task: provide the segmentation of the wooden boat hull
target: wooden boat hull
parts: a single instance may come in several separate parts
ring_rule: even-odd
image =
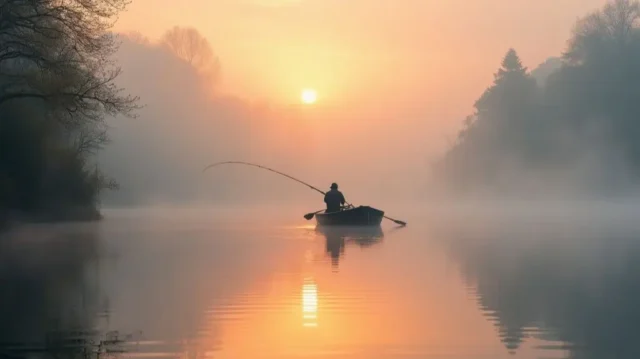
[[[379,226],[381,223],[384,215],[383,211],[367,206],[361,206],[337,212],[315,214],[318,225],[323,226]]]

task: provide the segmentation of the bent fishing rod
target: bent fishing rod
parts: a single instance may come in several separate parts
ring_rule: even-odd
[[[327,193],[307,183],[286,174],[273,169],[256,164],[246,162],[238,161],[226,161],[224,162],[220,162],[212,164],[204,168],[202,172],[204,172],[208,169],[217,166],[227,164],[238,164],[256,167],[279,174],[300,183],[324,195]]]
[[[250,166],[262,169],[281,175],[304,185],[324,195],[327,193],[305,182],[286,174],[276,170],[267,167],[252,163],[240,161],[225,161],[223,162],[219,162],[209,165],[202,170],[203,174],[207,170],[214,167],[222,165],[231,164],[236,164]],[[399,225],[406,226],[406,222],[394,219],[389,217],[385,215],[383,217],[388,219]],[[322,210],[317,212],[307,214],[304,217],[309,220],[317,213],[322,212]],[[348,202],[347,204],[351,206]]]

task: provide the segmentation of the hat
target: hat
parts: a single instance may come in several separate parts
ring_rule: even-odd
[[[337,183],[332,183],[330,188],[333,189],[337,189],[338,187]]]

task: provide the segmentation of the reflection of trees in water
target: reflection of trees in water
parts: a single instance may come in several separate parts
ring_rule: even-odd
[[[30,352],[44,351],[50,354],[59,350],[69,351],[69,347],[75,348],[74,354],[81,354],[88,340],[94,339],[97,313],[106,311],[101,306],[97,275],[98,241],[95,227],[89,226],[84,230],[65,231],[60,226],[27,228],[4,236],[0,240],[0,282],[2,286],[0,293],[0,354],[19,357]]]
[[[479,306],[498,327],[502,341],[509,350],[516,350],[524,339],[529,336],[551,341],[560,341],[566,343],[572,358],[640,358],[640,347],[636,346],[637,326],[640,322],[640,282],[636,279],[640,269],[640,240],[631,234],[613,230],[598,231],[585,230],[580,233],[568,233],[546,228],[549,233],[540,233],[542,228],[528,228],[513,226],[480,230],[453,226],[456,230],[449,233],[448,239],[452,256],[459,260],[462,272],[475,288]]]
[[[345,248],[348,243],[353,243],[361,247],[368,247],[376,244],[383,240],[384,234],[380,226],[368,227],[352,227],[348,226],[342,227],[326,227],[318,226],[315,231],[325,237],[326,252],[330,255],[333,267],[337,268],[340,257],[344,255]]]

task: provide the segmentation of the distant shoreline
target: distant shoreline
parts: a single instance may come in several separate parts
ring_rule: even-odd
[[[67,208],[58,208],[54,210],[47,210],[36,213],[28,213],[16,211],[0,211],[0,233],[21,225],[30,224],[56,223],[75,222],[90,222],[102,220],[104,215],[96,208],[76,207],[69,207]]]

